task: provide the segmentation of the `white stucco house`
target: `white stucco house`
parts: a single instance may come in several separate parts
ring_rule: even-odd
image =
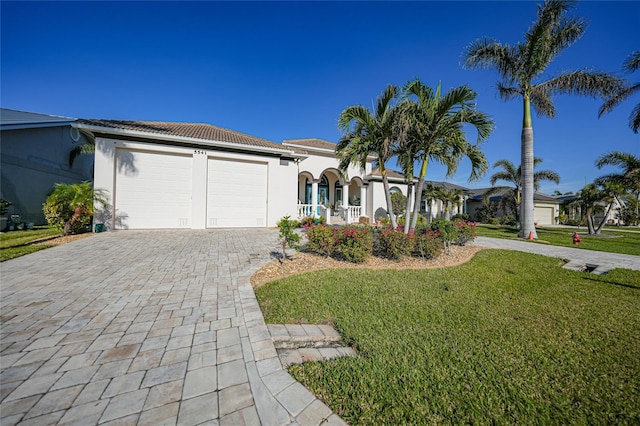
[[[369,217],[384,204],[384,198],[369,163],[364,171],[351,167],[345,175],[338,172],[333,143],[317,139],[287,140],[280,144],[208,124],[80,119],[75,125],[81,132],[96,141],[94,186],[105,193],[109,205],[107,209],[98,210],[94,222],[104,224],[105,229],[210,228],[243,227],[273,227],[283,215],[295,218],[324,215],[330,222],[357,222],[361,216]]]

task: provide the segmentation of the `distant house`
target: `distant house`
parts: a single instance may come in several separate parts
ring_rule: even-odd
[[[1,180],[0,198],[6,199],[12,203],[8,213],[20,215],[21,221],[42,224],[46,223],[41,206],[53,189],[55,183],[76,183],[86,180],[91,180],[91,158],[78,158],[72,168],[69,164],[69,152],[79,144],[87,143],[88,139],[73,126],[76,120],[72,118],[26,112],[2,108],[0,112],[0,142]]]
[[[561,201],[555,197],[538,192],[534,192],[534,222],[540,225],[547,225],[556,224],[556,219],[560,212],[560,205]],[[477,220],[476,211],[483,205],[486,192],[493,188],[469,189],[469,197],[466,201],[468,212],[472,220]],[[498,193],[489,197],[489,201],[498,203],[504,194]],[[499,209],[496,216],[500,218],[504,216],[505,212]]]

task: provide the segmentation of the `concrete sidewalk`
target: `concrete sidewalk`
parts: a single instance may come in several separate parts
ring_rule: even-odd
[[[265,229],[219,230],[124,231],[104,233],[1,263],[0,370],[0,425],[79,424],[140,425],[288,425],[345,424],[342,420],[283,369],[249,281],[254,272],[272,259],[271,252],[277,249],[277,231]]]
[[[640,256],[612,253],[574,248],[555,246],[535,242],[483,237],[477,237],[473,244],[484,247],[513,250],[560,258],[569,260],[577,264],[583,264],[598,265],[600,270],[608,270],[616,268],[623,268],[627,269],[640,270]]]

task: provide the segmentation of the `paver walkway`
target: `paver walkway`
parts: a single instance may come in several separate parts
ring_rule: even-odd
[[[616,268],[623,268],[636,270],[640,270],[640,256],[620,254],[566,247],[555,246],[527,241],[522,241],[485,237],[477,237],[474,244],[480,246],[520,251],[544,255],[546,256],[567,259],[578,265],[590,264],[599,266],[599,271],[604,271]]]
[[[345,424],[341,419],[283,370],[249,281],[251,274],[271,259],[270,254],[277,246],[277,230],[217,230],[125,231],[105,233],[1,263],[0,312],[0,425],[57,424],[228,425]]]

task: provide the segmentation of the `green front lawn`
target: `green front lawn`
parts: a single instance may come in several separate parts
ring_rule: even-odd
[[[270,283],[255,290],[267,323],[332,323],[359,353],[359,357],[308,363],[290,368],[290,373],[351,424],[640,424],[640,414],[640,271],[614,270],[603,277],[561,269],[561,260],[530,254],[498,250],[484,250],[470,262],[453,268],[415,271],[331,270],[305,274]]]
[[[18,257],[50,247],[45,244],[34,245],[29,243],[37,240],[49,237],[60,235],[60,231],[55,229],[47,228],[42,229],[26,230],[27,231],[19,230],[0,234],[0,262]]]
[[[587,235],[587,229],[583,227],[579,230],[575,228],[537,228],[538,239],[536,243],[550,244],[558,246],[575,247],[584,249],[601,251],[624,254],[640,255],[640,232],[621,232],[611,228],[607,228],[603,229],[600,236],[592,235]],[[518,232],[515,227],[482,224],[478,224],[476,228],[479,236],[510,239],[517,239]],[[577,230],[580,234],[582,241],[579,245],[573,245],[572,236]]]

